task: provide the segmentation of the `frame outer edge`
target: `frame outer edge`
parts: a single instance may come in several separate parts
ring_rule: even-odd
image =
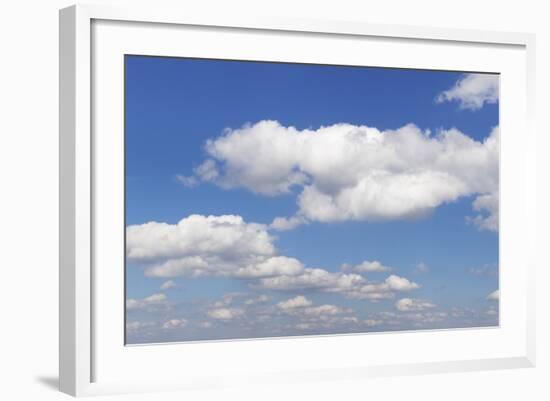
[[[528,204],[528,207],[530,211],[529,228],[530,255],[536,255],[538,240],[536,211],[537,209],[537,147],[536,112],[536,34],[527,34],[525,39],[526,55],[526,76],[527,98],[526,104],[528,149],[529,158],[526,165],[528,176],[526,177],[527,191],[532,197]],[[537,290],[536,279],[538,264],[537,260],[535,256],[531,256],[526,262],[527,276],[527,332],[526,357],[532,367],[536,367],[536,294]]]
[[[92,19],[162,23],[171,23],[251,29],[267,29],[300,32],[327,33],[451,41],[521,45],[527,48],[528,128],[532,160],[528,166],[529,172],[536,172],[535,159],[534,101],[535,89],[535,35],[515,32],[495,32],[429,27],[383,25],[357,21],[324,21],[326,28],[319,29],[320,21],[283,19],[275,17],[248,19],[224,17],[218,21],[210,16],[182,16],[181,12],[171,13],[153,8],[119,7],[100,5],[76,5],[59,10],[59,217],[59,391],[75,396],[94,394],[93,355],[91,316],[92,229],[91,176],[91,39],[90,28]],[[528,266],[528,284],[531,292],[528,299],[527,345],[525,357],[511,358],[513,367],[535,366],[535,280],[536,260],[531,260]],[[531,222],[530,234],[536,239],[536,222]],[[534,189],[537,181],[531,181],[529,188]],[[533,200],[529,206],[536,207]]]
[[[75,256],[75,194],[74,190],[75,180],[75,157],[74,153],[75,143],[75,113],[76,109],[75,98],[75,54],[76,48],[75,37],[76,15],[74,6],[59,11],[59,387],[60,391],[73,395],[76,393],[76,379],[75,318],[76,310],[75,299],[76,293],[74,284],[75,274],[74,268]]]
[[[273,15],[257,15],[250,17],[235,14],[218,16],[211,13],[198,12],[188,13],[181,7],[156,8],[145,5],[138,5],[126,6],[107,4],[88,4],[80,7],[86,7],[93,18],[118,21],[171,24],[179,24],[211,27],[267,30],[325,34],[369,36],[418,40],[429,40],[452,41],[475,43],[518,45],[523,46],[530,40],[531,34],[521,32],[489,31],[474,29],[451,28],[447,27],[376,23],[372,23],[364,20],[339,20],[285,17]]]
[[[90,383],[91,360],[90,309],[91,300],[90,281],[91,266],[90,262],[91,250],[90,222],[91,218],[90,185],[90,47],[89,20],[82,7],[72,6],[59,11],[59,181],[59,321],[59,391],[75,396],[84,394]]]

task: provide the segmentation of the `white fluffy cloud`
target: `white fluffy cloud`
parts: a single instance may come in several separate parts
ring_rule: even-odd
[[[146,309],[150,307],[159,306],[165,305],[167,301],[167,298],[165,294],[160,293],[158,294],[154,294],[150,296],[146,297],[142,299],[138,299],[130,298],[126,300],[126,306],[127,310]]]
[[[428,309],[436,307],[434,304],[428,301],[417,299],[405,298],[401,298],[403,299],[398,300],[395,304],[396,309],[402,312],[417,311],[422,311]]]
[[[139,225],[132,225],[127,227],[126,249],[128,259],[132,261],[143,262],[167,259],[182,259],[183,269],[203,268],[200,257],[211,255],[224,255],[226,259],[240,258],[250,254],[267,256],[274,255],[275,250],[270,236],[263,225],[252,223],[247,223],[239,216],[232,215],[214,216],[191,215],[174,224],[151,222]]]
[[[395,275],[391,275],[385,280],[384,284],[391,290],[398,291],[408,291],[413,290],[419,288],[418,284],[412,282],[405,278]]]
[[[365,283],[365,279],[359,275],[355,274],[345,274],[338,272],[333,273],[323,269],[315,268],[305,268],[301,274],[293,275],[285,275],[263,278],[258,281],[257,287],[274,290],[320,289],[331,291],[342,291],[346,289],[350,289],[360,284]]]
[[[498,301],[500,297],[499,290],[495,290],[487,296],[487,300],[489,300]]]
[[[203,275],[209,268],[209,264],[200,256],[192,256],[176,259],[171,259],[151,267],[146,270],[146,275],[150,277],[176,277],[184,275],[197,276]]]
[[[304,269],[303,264],[297,259],[284,256],[273,256],[261,262],[236,269],[235,276],[246,278],[251,278],[282,275],[295,275],[301,273]]]
[[[442,204],[452,202],[464,196],[491,194],[498,190],[498,128],[494,129],[488,138],[482,142],[476,141],[456,129],[441,132],[433,136],[413,125],[407,125],[396,130],[381,131],[373,127],[338,124],[313,130],[282,126],[277,121],[262,121],[234,130],[227,129],[221,137],[207,141],[206,150],[210,157],[207,161],[209,170],[215,170],[216,174],[208,174],[208,180],[224,188],[241,187],[266,196],[274,196],[290,192],[293,187],[300,189],[297,201],[299,209],[295,216],[275,219],[270,227],[277,230],[291,229],[308,221],[329,222],[351,220],[363,220],[367,221],[416,218],[424,216]]]
[[[163,324],[163,328],[166,329],[173,329],[185,327],[187,324],[187,320],[185,319],[170,319]]]
[[[496,103],[499,99],[499,76],[495,74],[465,74],[453,87],[439,94],[436,99],[437,102],[457,101],[460,107],[464,109],[477,110],[483,107],[484,103]]]
[[[392,274],[380,283],[369,283],[357,286],[344,292],[349,298],[364,299],[369,299],[374,301],[378,300],[394,298],[396,292],[406,292],[414,290],[420,287],[417,283],[411,281],[406,278],[395,275]]]
[[[244,313],[243,309],[235,308],[216,308],[208,311],[207,314],[211,318],[219,320],[230,320],[241,317]]]
[[[177,286],[175,282],[176,281],[170,280],[166,280],[168,281],[163,282],[161,286],[160,287],[161,290],[165,290],[169,289],[174,288]]]
[[[379,272],[388,272],[392,270],[392,268],[388,266],[383,265],[380,261],[364,261],[357,265],[344,264],[340,266],[343,271],[353,271],[358,273]]]
[[[272,229],[279,231],[284,231],[291,230],[303,224],[307,224],[307,220],[301,216],[293,216],[289,218],[283,217],[276,217],[272,222],[269,227]]]
[[[350,311],[335,305],[326,304],[315,306],[314,307],[312,301],[301,295],[300,295],[278,303],[277,306],[281,311],[289,315],[296,316],[310,321],[310,324],[317,319],[325,321],[327,317],[346,313]]]
[[[277,305],[280,309],[284,310],[288,310],[302,307],[306,307],[312,305],[312,301],[301,295],[295,297],[278,303]]]
[[[473,203],[473,209],[480,213],[473,217],[468,219],[477,226],[481,230],[498,231],[499,225],[499,195],[497,191],[491,193],[478,196]]]
[[[181,276],[197,276],[208,275],[247,278],[255,278],[279,275],[291,275],[301,273],[304,268],[301,262],[294,258],[277,255],[273,237],[269,233],[264,225],[246,222],[239,216],[210,216],[192,215],[173,225],[155,222],[127,227],[127,256],[130,261],[146,264],[145,276],[171,278]]]
[[[348,298],[377,300],[384,299],[390,299],[394,297],[396,292],[404,292],[414,290],[420,287],[418,284],[410,281],[406,278],[395,275],[391,275],[382,282],[376,283],[369,282],[363,277],[357,274],[350,274],[337,272],[333,273],[322,269],[306,268],[302,274],[291,276],[279,276],[260,279],[256,285],[256,287],[264,289],[285,291],[289,290],[314,289],[326,292],[340,293]]]
[[[389,272],[390,268],[377,261],[366,261],[356,266],[343,266],[345,271],[331,272],[321,268],[312,268],[304,266],[298,259],[278,254],[272,237],[265,225],[245,222],[240,216],[210,216],[192,215],[173,225],[164,223],[153,222],[127,227],[127,254],[129,260],[144,266],[145,276],[152,277],[171,278],[181,276],[193,277],[204,276],[217,276],[248,280],[251,287],[260,289],[285,291],[289,290],[310,289],[326,292],[340,293],[351,298],[376,300],[393,298],[396,292],[409,291],[418,288],[418,284],[392,274],[382,282],[370,282],[363,276],[356,272]],[[134,308],[146,301],[129,300],[129,308]],[[163,289],[172,287],[174,282],[169,280],[162,285]]]

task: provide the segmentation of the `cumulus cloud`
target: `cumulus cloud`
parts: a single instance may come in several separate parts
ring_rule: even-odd
[[[185,327],[187,324],[187,320],[185,319],[170,319],[163,324],[163,328],[166,329],[173,329]]]
[[[483,141],[477,141],[455,129],[444,131],[434,136],[410,124],[395,130],[381,131],[372,127],[347,124],[337,124],[313,130],[282,126],[276,121],[261,121],[255,124],[232,130],[226,130],[223,135],[206,143],[209,169],[215,169],[216,174],[208,176],[208,180],[224,188],[245,188],[255,193],[271,196],[291,193],[293,188],[298,188],[296,216],[275,218],[270,227],[277,230],[291,229],[307,221],[330,222],[352,220],[370,221],[421,218],[440,206],[465,196],[490,194],[498,190],[498,127]]]
[[[498,231],[499,225],[499,196],[498,192],[493,192],[493,193],[477,196],[473,203],[473,209],[480,213],[473,217],[469,217],[468,220],[477,226],[481,230]]]
[[[269,227],[269,228],[273,229],[277,231],[284,231],[291,230],[303,224],[307,224],[307,220],[301,216],[293,216],[289,218],[283,217],[276,217],[272,222]]]
[[[247,278],[263,277],[281,274],[299,274],[303,269],[301,262],[293,258],[277,255],[273,237],[269,234],[265,225],[245,222],[242,217],[233,215],[213,216],[191,215],[174,224],[151,222],[140,225],[135,225],[127,227],[127,256],[129,260],[147,265],[145,272],[146,276],[169,278],[181,276],[200,276],[205,275],[228,276]]]
[[[391,275],[385,280],[384,284],[392,290],[399,291],[408,291],[419,288],[418,284],[414,283],[403,277],[400,277],[396,275]]]
[[[161,293],[157,293],[159,294],[154,294],[149,296],[142,299],[138,299],[130,298],[126,300],[126,310],[147,309],[151,307],[166,305],[167,299],[166,295]]]
[[[391,267],[383,265],[381,262],[374,260],[376,261],[364,261],[359,264],[355,265],[345,264],[341,265],[341,269],[344,271],[351,271],[359,273],[378,272],[388,272],[393,270]]]
[[[312,301],[301,295],[295,297],[278,303],[277,305],[280,309],[284,310],[288,310],[312,305]]]
[[[243,309],[235,308],[215,308],[207,311],[207,315],[213,319],[222,320],[230,320],[241,317],[244,313]]]
[[[252,288],[281,291],[307,289],[338,293],[350,298],[377,300],[394,298],[396,292],[409,291],[420,287],[416,283],[392,274],[382,282],[371,282],[356,272],[385,272],[391,269],[378,261],[365,261],[355,266],[344,266],[344,271],[331,272],[325,269],[307,267],[298,259],[279,254],[274,244],[275,238],[269,234],[267,225],[247,223],[239,216],[210,216],[192,215],[175,224],[152,222],[127,227],[127,258],[143,267],[145,276],[152,277],[171,278],[181,276],[193,277],[208,276],[229,277],[237,279],[247,280]],[[175,284],[169,279],[162,287],[169,288]]]
[[[499,290],[495,290],[487,296],[486,300],[498,301],[500,297],[499,294]]]
[[[168,281],[163,282],[160,287],[161,290],[165,290],[169,289],[174,288],[177,286],[175,282],[176,281],[170,280],[166,280]]]
[[[348,298],[378,300],[383,299],[390,299],[394,297],[396,292],[404,292],[413,290],[419,288],[418,284],[410,281],[406,278],[395,275],[390,275],[385,281],[378,283],[369,282],[363,277],[357,274],[349,274],[337,272],[329,272],[322,269],[310,268],[306,268],[302,274],[291,276],[279,276],[260,279],[256,286],[264,289],[288,291],[289,290],[314,289],[326,292],[340,293]]]
[[[252,264],[245,267],[238,268],[235,273],[235,276],[239,277],[250,278],[271,276],[284,275],[295,275],[301,273],[304,269],[303,264],[297,259],[284,256],[274,256],[256,264]]]
[[[316,305],[314,306],[312,301],[301,295],[279,302],[277,305],[280,311],[287,315],[300,319],[299,325],[304,325],[298,329],[313,329],[321,326],[326,327],[337,325],[353,323],[357,323],[358,319],[354,316],[342,316],[340,315],[352,313],[352,310],[329,304]]]
[[[172,277],[176,277],[184,275],[197,276],[203,275],[210,265],[200,256],[192,256],[176,259],[171,259],[151,267],[146,270],[146,276],[153,277],[160,277],[165,278]]]
[[[428,309],[436,307],[434,304],[428,301],[417,299],[405,298],[401,298],[403,299],[398,300],[395,304],[396,309],[402,312],[417,311],[422,311]]]
[[[485,103],[496,103],[499,99],[499,75],[495,74],[465,74],[462,78],[457,81],[453,87],[439,94],[436,98],[437,103],[455,101],[459,103],[460,108],[464,109],[475,110],[482,108]]]
[[[332,291],[339,291],[356,286],[365,282],[364,278],[356,274],[345,274],[338,272],[330,272],[326,270],[318,268],[305,268],[301,274],[293,275],[282,275],[273,277],[263,278],[258,281],[257,287],[262,288],[276,290],[320,289]]]
[[[303,264],[297,259],[276,254],[274,239],[268,232],[265,225],[245,222],[240,216],[229,215],[225,216],[210,216],[192,215],[173,225],[155,222],[127,227],[127,255],[129,260],[148,264],[145,270],[145,276],[153,277],[171,278],[181,276],[221,276],[243,278],[256,278],[283,275],[293,275],[301,273],[304,269]]]
[[[349,298],[362,299],[367,299],[375,301],[385,299],[390,299],[394,298],[397,292],[406,292],[414,290],[420,287],[417,283],[411,281],[406,278],[395,275],[390,275],[386,280],[380,283],[369,283],[362,285],[355,286],[355,287],[344,292]]]
[[[271,237],[262,224],[247,223],[239,216],[233,215],[213,216],[191,215],[174,224],[151,222],[139,225],[131,225],[127,227],[126,252],[129,260],[139,262],[157,261],[164,259],[180,259],[184,260],[183,264],[192,269],[194,264],[201,268],[202,262],[199,256],[218,255],[223,254],[227,259],[240,258],[249,254],[267,256],[274,255],[275,251]]]

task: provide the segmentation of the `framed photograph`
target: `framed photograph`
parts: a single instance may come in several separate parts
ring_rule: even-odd
[[[103,6],[74,6],[60,11],[60,389],[74,395],[176,390],[303,381],[534,366],[535,361],[533,256],[530,250],[534,233],[534,134],[531,129],[534,79],[534,36],[525,34],[374,25],[366,23],[204,15],[188,15],[185,10],[115,9]]]

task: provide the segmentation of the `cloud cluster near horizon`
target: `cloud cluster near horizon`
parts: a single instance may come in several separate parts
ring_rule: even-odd
[[[129,261],[144,266],[144,274],[148,277],[164,278],[209,276],[224,277],[246,280],[251,288],[277,291],[308,290],[341,294],[347,298],[376,300],[393,298],[396,293],[410,291],[419,288],[418,284],[398,275],[392,274],[382,281],[370,281],[364,273],[379,272],[389,272],[390,268],[377,261],[365,261],[355,266],[347,264],[342,265],[342,271],[333,272],[317,267],[307,267],[298,259],[279,254],[274,242],[276,238],[271,235],[265,225],[254,223],[247,223],[242,217],[233,215],[213,216],[191,215],[174,224],[151,222],[127,227],[126,254]]]

